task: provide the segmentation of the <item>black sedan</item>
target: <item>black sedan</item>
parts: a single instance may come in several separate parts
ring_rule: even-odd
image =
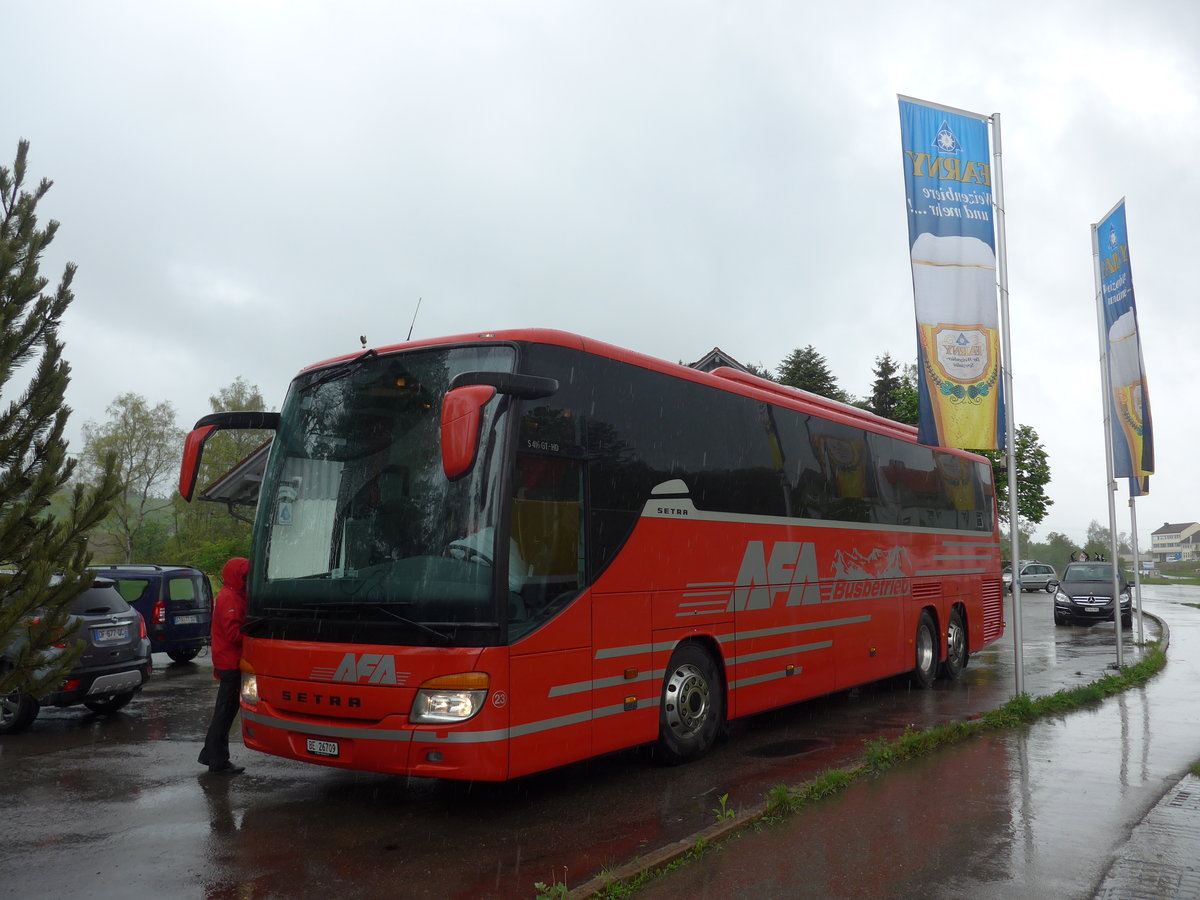
[[[1068,564],[1062,578],[1056,585],[1052,581],[1054,597],[1054,620],[1056,625],[1087,624],[1114,620],[1113,583],[1113,568],[1110,562],[1080,562]],[[1118,569],[1118,590],[1123,627],[1131,626],[1131,587],[1126,575]]]

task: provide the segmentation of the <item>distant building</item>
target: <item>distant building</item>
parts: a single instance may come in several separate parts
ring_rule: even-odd
[[[1151,551],[1155,562],[1183,561],[1200,559],[1200,522],[1175,523],[1166,523],[1152,533],[1152,544]]]
[[[729,367],[739,370],[748,372],[749,370],[739,362],[718,347],[715,347],[700,359],[687,365],[692,368],[705,372],[711,372],[718,367]]]

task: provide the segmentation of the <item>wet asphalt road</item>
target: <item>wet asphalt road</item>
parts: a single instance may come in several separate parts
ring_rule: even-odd
[[[641,751],[630,751],[502,785],[470,785],[346,772],[268,757],[234,746],[234,759],[249,769],[235,779],[210,776],[195,761],[216,689],[207,660],[177,666],[156,655],[156,673],[143,694],[121,713],[105,719],[78,708],[44,711],[27,733],[0,739],[0,897],[152,897],[261,898],[274,897],[532,897],[536,881],[580,884],[603,868],[616,866],[711,825],[722,794],[732,810],[758,802],[774,785],[799,783],[827,768],[859,758],[865,741],[982,712],[1008,700],[1015,684],[1010,636],[975,657],[958,685],[938,683],[933,691],[911,690],[905,679],[884,682],[733,724],[730,736],[701,762],[678,768],[658,768]],[[859,809],[828,805],[820,835],[863,835],[862,823],[912,819],[917,834],[961,836],[961,816],[980,821],[979,840],[995,840],[988,828],[1013,828],[1014,816],[1029,820],[1033,812],[1019,808],[1027,792],[1002,775],[907,801],[886,793]],[[1172,695],[1181,716],[1147,719],[1143,702],[1130,706],[1125,733],[1095,735],[1106,754],[1070,762],[1071,778],[1086,774],[1072,790],[1097,790],[1097,785],[1137,783],[1143,813],[1151,787],[1200,753],[1189,705],[1191,696]],[[1034,695],[1096,679],[1114,659],[1112,626],[1054,628],[1046,594],[1025,597],[1025,688]],[[1011,774],[1024,756],[1063,758],[1052,746],[948,750],[969,769]],[[1175,604],[1177,598],[1152,601],[1173,627],[1172,660],[1190,646],[1200,650],[1200,611]],[[818,867],[828,886],[841,857],[832,852]],[[693,896],[717,896],[700,883]],[[886,891],[827,896],[889,896]],[[722,896],[741,896],[735,880]],[[1200,603],[1199,588],[1181,596]],[[972,785],[989,785],[982,798]],[[1189,623],[1174,631],[1177,616]],[[941,754],[926,764],[937,770]]]
[[[1001,735],[973,740],[896,768],[879,778],[868,780],[773,827],[730,840],[720,851],[637,892],[637,899],[753,897],[760,900],[776,898],[1031,898],[1198,898],[1200,892],[1178,879],[1179,870],[1194,871],[1200,848],[1200,807],[1171,841],[1165,832],[1155,847],[1126,850],[1132,831],[1160,798],[1172,791],[1200,755],[1200,609],[1200,588],[1145,587],[1146,610],[1162,618],[1171,630],[1167,667],[1149,683],[1079,711]],[[1066,648],[1054,634],[1058,669],[1083,672],[1094,660],[1074,642]],[[1115,885],[1105,874],[1132,851],[1137,862]],[[1141,652],[1126,646],[1125,663],[1137,662]],[[1046,650],[1045,631],[1032,635],[1025,633]],[[1098,625],[1087,640],[1103,636]],[[1026,684],[1031,694],[1048,693]]]

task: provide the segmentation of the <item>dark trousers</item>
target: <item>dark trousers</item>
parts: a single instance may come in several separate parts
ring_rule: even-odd
[[[221,768],[230,762],[229,743],[229,732],[240,707],[241,672],[237,669],[228,670],[214,670],[219,682],[218,690],[212,717],[203,748],[198,756],[198,762],[211,768]]]

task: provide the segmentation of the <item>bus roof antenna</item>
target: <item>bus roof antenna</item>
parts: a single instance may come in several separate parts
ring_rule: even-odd
[[[419,297],[410,328],[407,336],[405,341],[411,340],[411,336],[417,315],[421,302],[423,298]]]

